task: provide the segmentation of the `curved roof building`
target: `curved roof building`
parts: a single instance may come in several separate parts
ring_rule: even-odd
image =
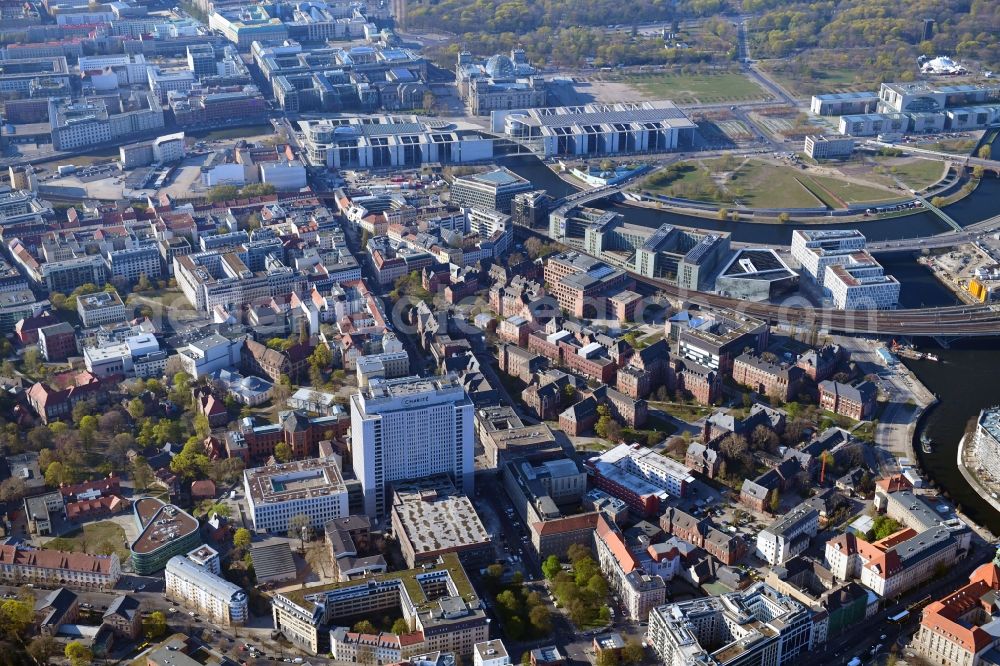
[[[166,504],[158,499],[150,497],[142,497],[133,504],[133,514],[141,531],[139,535],[130,545],[131,556],[135,573],[142,575],[152,574],[163,569],[172,557],[187,553],[202,543],[198,521],[189,514],[172,504]]]

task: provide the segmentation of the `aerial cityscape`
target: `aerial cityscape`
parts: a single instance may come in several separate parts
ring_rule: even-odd
[[[1000,3],[776,0],[644,0],[624,8],[607,0],[181,0],[0,1],[0,666],[228,666],[279,663],[350,666],[1000,666],[1000,160],[991,155],[1000,130]]]

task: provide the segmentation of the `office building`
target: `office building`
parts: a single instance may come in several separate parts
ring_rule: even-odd
[[[399,542],[407,567],[416,567],[426,562],[436,561],[442,554],[456,552],[467,567],[492,563],[495,554],[491,536],[483,525],[469,498],[458,493],[448,476],[440,475],[416,481],[393,483],[393,501],[391,515],[394,536]]]
[[[926,606],[921,615],[920,626],[909,647],[919,656],[931,663],[953,666],[983,666],[993,663],[999,657],[998,648],[1000,641],[1000,615],[995,604],[985,602],[1000,593],[1000,568],[995,557],[992,562],[981,565],[971,575],[967,584]]]
[[[812,501],[808,500],[797,506],[789,512],[781,516],[758,534],[756,544],[756,554],[770,564],[775,566],[783,564],[796,555],[808,548],[811,538],[815,536],[819,528],[819,512]]]
[[[791,255],[801,266],[803,270],[818,286],[823,287],[826,276],[826,267],[841,263],[851,254],[864,251],[866,246],[866,238],[861,232],[853,229],[834,230],[812,229],[805,230],[795,229],[792,234]]]
[[[396,379],[410,375],[409,354],[403,350],[399,352],[385,352],[377,354],[366,355],[358,357],[356,361],[356,369],[359,389],[366,389],[372,379]]]
[[[528,526],[531,544],[541,560],[552,554],[563,555],[572,543],[591,547],[598,512],[571,513],[579,506],[586,489],[587,477],[574,460],[566,458],[558,458],[536,465],[524,460],[515,460],[502,465],[502,478],[504,487],[522,521]],[[567,508],[565,514],[560,507]]]
[[[743,248],[734,253],[718,274],[715,281],[715,289],[722,296],[757,302],[766,302],[778,299],[785,294],[794,291],[798,286],[799,277],[772,248]]]
[[[266,113],[266,102],[257,87],[251,84],[194,88],[186,92],[178,90],[169,91],[167,99],[168,105],[173,114],[177,125],[181,127],[201,127],[232,122],[232,118],[263,118]]]
[[[142,497],[133,503],[133,516],[140,531],[139,535],[130,545],[132,563],[135,573],[142,575],[149,575],[163,569],[171,558],[191,551],[201,544],[199,522],[189,514],[175,506],[150,497]]]
[[[450,192],[450,201],[453,205],[478,208],[489,211],[494,210],[510,215],[513,198],[520,193],[532,191],[531,183],[505,167],[490,171],[456,178],[452,184]]]
[[[312,459],[244,470],[244,489],[249,511],[255,530],[262,532],[288,533],[290,519],[299,515],[305,515],[310,519],[309,528],[319,530],[330,521],[348,515],[348,493],[337,462],[333,459]]]
[[[878,93],[872,92],[848,92],[846,93],[838,93],[814,95],[811,100],[810,110],[813,114],[827,116],[836,116],[871,113],[876,110],[880,99]]]
[[[692,311],[684,310],[670,317],[665,324],[666,338],[677,345],[678,356],[708,370],[726,374],[731,372],[735,358],[749,349],[759,353],[768,346],[769,328],[765,321],[731,310],[708,310]]]
[[[712,666],[755,664],[762,666],[789,666],[825,642],[825,620],[817,617],[803,604],[778,592],[763,582],[758,582],[743,590],[713,597],[707,597],[660,606],[650,612],[647,640],[665,666],[689,666],[693,664]]]
[[[544,423],[525,425],[512,407],[505,405],[483,406],[476,410],[476,432],[490,466],[498,468],[505,462],[520,458],[531,460],[541,460],[560,457],[563,452],[549,426]]]
[[[436,378],[413,377],[388,380],[373,380],[368,387],[351,397],[351,422],[353,467],[364,491],[365,513],[374,517],[382,517],[388,512],[387,493],[389,486],[396,481],[422,478],[441,473],[449,474],[462,494],[471,495],[474,488],[474,464],[473,405],[460,382],[452,376]]]
[[[127,317],[124,303],[116,291],[105,291],[92,294],[84,295],[77,297],[77,310],[83,327],[91,327],[125,321]]]
[[[38,329],[38,348],[47,362],[61,362],[78,353],[75,331],[71,325],[66,322],[60,322]]]
[[[357,617],[371,617],[384,611],[399,610],[411,631],[403,636],[381,634],[386,638],[395,637],[404,658],[434,650],[450,651],[468,657],[476,644],[489,639],[489,621],[457,555],[448,552],[435,563],[428,563],[414,569],[377,575],[360,580],[337,583],[276,594],[272,601],[274,628],[279,631],[294,645],[313,654],[326,654],[340,647],[347,636],[348,630],[338,631],[338,623]]]
[[[201,80],[202,78],[214,76],[218,73],[216,63],[215,50],[211,44],[192,44],[187,47],[187,59],[188,67],[196,80]]]
[[[842,262],[827,266],[825,273],[824,286],[830,295],[836,308],[844,310],[868,309],[883,310],[897,308],[901,286],[895,277],[885,274],[882,266],[867,252],[856,252],[842,258]]]
[[[490,160],[493,156],[493,140],[472,132],[450,128],[439,128],[413,117],[380,116],[361,118],[346,118],[298,121],[304,135],[303,147],[310,164],[341,169],[365,168],[416,167],[429,162],[437,162],[445,164],[479,162]]]
[[[683,497],[688,486],[695,481],[689,468],[650,449],[643,448],[636,444],[620,444],[615,447],[586,461],[585,466],[590,477],[598,488],[625,501],[638,513],[648,516],[660,513],[669,497]]]
[[[816,160],[827,159],[846,159],[852,155],[855,147],[855,140],[850,137],[830,137],[819,135],[811,135],[804,138],[804,150],[807,156]]]
[[[993,479],[1000,480],[1000,407],[981,410],[977,423],[976,432],[971,444],[971,450],[978,464],[983,467]]]
[[[598,155],[673,151],[692,144],[696,125],[671,101],[647,101],[643,102],[592,103],[583,106],[496,110],[492,114],[491,122],[493,132],[503,134],[527,147],[541,157]]]
[[[165,593],[180,605],[202,615],[211,625],[230,627],[244,624],[248,618],[248,595],[242,588],[226,580],[202,565],[184,556],[176,555],[169,560],[165,568]]]
[[[841,534],[827,542],[825,549],[825,562],[838,580],[856,580],[881,597],[894,598],[935,576],[943,566],[953,565],[965,552],[960,550],[959,542],[946,526],[937,526],[919,533],[910,528],[905,528],[878,541],[869,543],[850,533]]]

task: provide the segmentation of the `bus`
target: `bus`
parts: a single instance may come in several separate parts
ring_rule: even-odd
[[[908,618],[910,614],[909,610],[904,610],[899,613],[895,615],[888,618],[891,623],[896,624],[901,624]]]

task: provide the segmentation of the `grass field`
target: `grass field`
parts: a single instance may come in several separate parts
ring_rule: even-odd
[[[891,172],[912,189],[919,190],[927,187],[939,181],[944,175],[944,166],[941,162],[934,160],[914,159],[906,163],[894,164],[890,167]]]
[[[808,76],[791,75],[778,69],[769,67],[764,63],[760,66],[766,70],[775,80],[792,93],[798,96],[807,96],[815,94],[854,91],[878,90],[879,81],[865,72],[860,72],[856,69],[821,66],[810,67]]]
[[[123,561],[129,557],[129,551],[125,541],[125,531],[118,525],[110,520],[84,525],[81,529],[74,532],[69,536],[57,537],[47,542],[42,546],[46,549],[57,550],[65,552],[83,552],[91,554],[108,554],[112,548],[119,555],[119,559]]]
[[[811,180],[820,186],[820,191],[825,190],[847,203],[865,203],[897,200],[903,197],[895,193],[879,188],[860,185],[834,178],[818,176],[810,176]],[[823,196],[817,192],[817,196]],[[832,207],[839,207],[838,204]]]
[[[709,103],[766,99],[770,96],[754,82],[738,73],[728,73],[704,75],[659,74],[627,76],[622,80],[647,95],[660,99],[668,99],[680,104]]]
[[[755,208],[809,208],[822,206],[823,202],[799,181],[808,178],[799,169],[751,159],[744,162],[732,171],[730,179],[724,182],[724,189],[719,188],[712,177],[713,172],[722,171],[717,160],[700,163],[681,163],[681,175],[675,180],[662,186],[650,186],[646,180],[640,185],[641,189],[660,194],[702,201],[716,202],[723,205],[736,203]]]
[[[751,159],[736,171],[732,180],[727,183],[730,191],[738,190],[742,193],[738,198],[747,206],[758,208],[780,207],[787,208],[807,208],[819,206],[823,203],[799,182],[800,171],[789,167],[775,165]]]

